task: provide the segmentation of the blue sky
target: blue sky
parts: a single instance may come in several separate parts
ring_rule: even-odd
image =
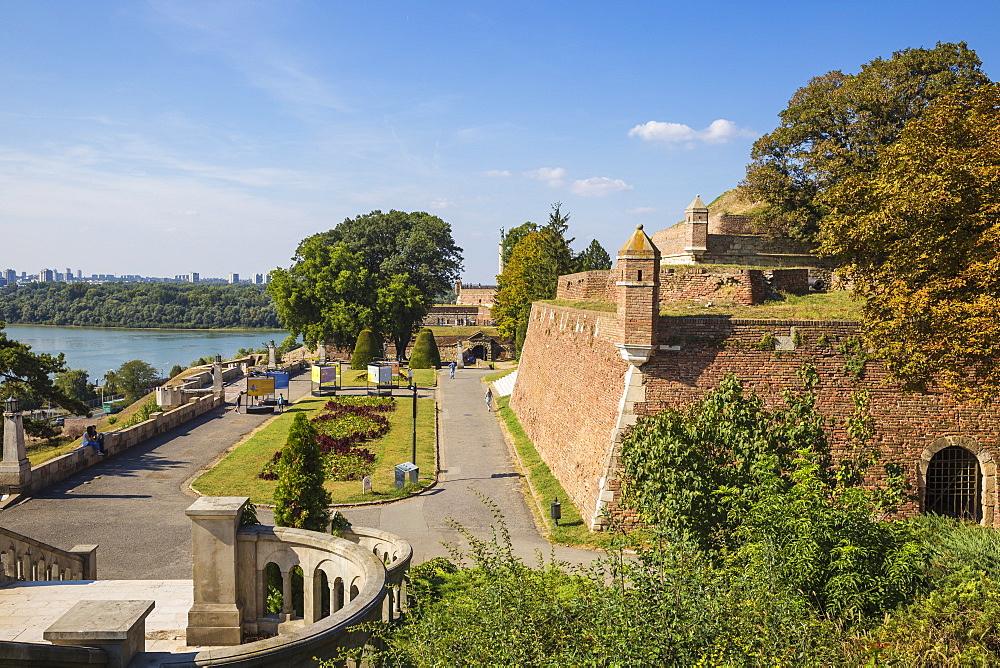
[[[372,209],[426,210],[447,220],[465,254],[465,281],[494,282],[499,228],[546,220],[552,202],[562,201],[579,251],[595,237],[613,254],[639,222],[654,231],[678,221],[696,193],[708,201],[741,180],[753,139],[771,129],[794,90],[831,69],[856,72],[864,62],[903,48],[964,40],[978,52],[988,76],[998,76],[997,9],[989,2],[571,2],[425,2],[241,1],[237,2],[0,0],[0,266],[35,273],[40,267],[82,269],[84,273],[246,275],[288,265],[300,239]]]

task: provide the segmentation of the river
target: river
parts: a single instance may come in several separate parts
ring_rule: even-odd
[[[178,364],[186,368],[194,359],[219,354],[229,360],[241,348],[259,348],[271,339],[278,344],[289,334],[281,330],[236,330],[232,331],[81,328],[52,326],[22,325],[7,325],[3,330],[8,337],[30,346],[35,353],[64,354],[69,368],[87,370],[92,382],[99,381],[108,370],[117,369],[122,363],[137,359],[147,362],[165,375],[173,365]]]

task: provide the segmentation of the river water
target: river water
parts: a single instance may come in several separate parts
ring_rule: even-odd
[[[230,360],[240,348],[260,348],[270,339],[279,344],[289,334],[281,330],[226,331],[83,328],[27,325],[7,325],[3,330],[8,337],[30,346],[35,353],[64,354],[68,368],[87,370],[92,382],[98,381],[109,370],[117,369],[123,362],[138,359],[146,362],[165,375],[173,365],[178,364],[186,368],[194,359],[219,354]]]

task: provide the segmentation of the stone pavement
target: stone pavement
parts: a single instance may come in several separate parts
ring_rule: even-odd
[[[191,577],[191,524],[184,512],[196,496],[186,488],[186,481],[249,432],[266,421],[271,415],[236,414],[230,406],[223,406],[61,481],[25,502],[0,512],[0,526],[64,549],[80,544],[98,544],[97,571],[101,579],[182,579]],[[309,374],[305,373],[290,381],[290,397],[296,399],[310,392]],[[234,399],[240,385],[227,386],[227,398]]]
[[[183,646],[188,612],[193,602],[192,580],[112,580],[51,582],[18,582],[4,588],[0,597],[0,641],[44,643],[43,632],[79,600],[154,600],[156,605],[145,621],[147,652],[172,652]]]

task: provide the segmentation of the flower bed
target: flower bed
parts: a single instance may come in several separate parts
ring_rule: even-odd
[[[322,413],[311,420],[318,432],[317,439],[323,453],[327,479],[336,481],[359,480],[370,473],[376,459],[375,455],[369,449],[357,446],[362,443],[385,436],[389,429],[388,419],[382,413],[395,410],[395,400],[390,397],[362,397],[348,396],[334,399],[327,402]],[[277,451],[257,477],[267,480],[277,480],[281,451]]]

